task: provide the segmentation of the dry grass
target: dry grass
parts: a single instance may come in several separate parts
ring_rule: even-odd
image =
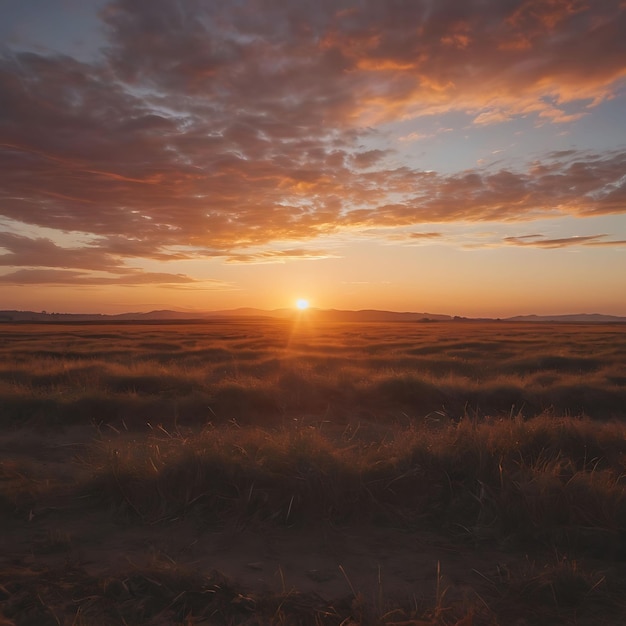
[[[100,445],[85,462],[93,476],[79,488],[116,515],[129,516],[146,523],[177,519],[194,514],[208,522],[244,525],[270,522],[285,525],[303,524],[371,522],[408,527],[436,527],[474,542],[496,541],[503,545],[525,547],[541,544],[603,557],[626,558],[626,425],[617,422],[599,423],[587,419],[559,418],[546,414],[525,421],[519,416],[495,420],[466,419],[445,425],[424,423],[403,428],[361,425],[341,430],[327,426],[297,426],[275,430],[236,426],[210,427],[188,436],[162,429],[140,441],[123,435]]]
[[[288,321],[234,321],[185,325],[0,325],[0,449],[0,512],[7,537],[29,536],[28,558],[13,553],[0,567],[0,615],[8,624],[389,624],[450,626],[625,623],[626,610],[619,591],[626,578],[626,423],[626,334],[622,325],[544,325],[489,323],[291,325]],[[219,574],[199,573],[169,561],[102,575],[85,571],[75,557],[86,541],[86,526],[95,515],[123,528],[170,529],[191,521],[203,530],[365,528],[390,528],[402,533],[436,532],[450,549],[495,550],[511,556],[512,563],[489,571],[476,567],[471,581],[459,586],[439,564],[432,568],[432,583],[404,602],[389,601],[381,577],[375,594],[358,589],[345,569],[347,596],[332,600],[284,587],[280,593],[247,589]]]
[[[314,328],[302,325],[295,328],[285,320],[184,325],[72,326],[1,325],[0,335],[0,399],[4,424],[22,424],[27,420],[45,424],[91,421],[134,426],[156,421],[171,422],[175,418],[191,424],[232,419],[251,424],[278,424],[295,417],[315,415],[342,422],[364,414],[390,420],[404,414],[411,418],[422,418],[432,411],[443,410],[454,418],[468,412],[495,415],[521,412],[529,417],[550,409],[561,415],[587,415],[598,418],[624,417],[626,410],[626,333],[621,325],[531,325],[503,323],[377,324],[321,324]]]
[[[4,614],[4,624],[20,624],[26,626],[54,626],[60,624],[79,626],[122,626],[131,624],[196,626],[207,624],[228,626],[236,624],[282,626],[290,625],[315,626],[440,626],[559,625],[596,626],[623,623],[624,607],[620,602],[621,590],[616,582],[601,573],[581,571],[576,562],[561,559],[541,568],[529,560],[520,571],[501,571],[491,578],[477,571],[477,590],[461,599],[447,597],[450,589],[446,575],[438,565],[433,573],[434,596],[428,604],[416,599],[402,607],[388,608],[382,598],[368,598],[352,587],[350,596],[329,602],[314,593],[300,593],[294,590],[271,593],[250,592],[217,572],[204,576],[171,563],[157,562],[146,568],[135,568],[107,577],[91,576],[79,567],[69,565],[56,569],[13,568],[0,573],[0,601]],[[350,579],[346,576],[346,583],[351,587]]]

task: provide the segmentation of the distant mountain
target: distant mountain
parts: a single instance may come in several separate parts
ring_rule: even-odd
[[[106,316],[108,318],[115,320],[140,320],[148,321],[151,320],[178,320],[201,319],[205,318],[207,314],[203,312],[198,313],[192,312],[165,310],[157,310],[143,313],[128,313]]]
[[[248,307],[242,307],[242,308],[223,310],[211,311],[203,313],[203,317],[272,317],[283,318],[290,317],[298,313],[295,309],[282,309],[266,310]]]
[[[378,310],[359,310],[357,311],[332,309],[328,310],[312,309],[305,312],[307,316],[313,316],[317,319],[327,321],[333,321],[350,322],[359,321],[363,322],[420,321],[447,321],[452,319],[450,315],[410,312],[394,312]]]
[[[565,322],[588,323],[626,322],[626,317],[620,316],[615,316],[595,313],[593,314],[579,314],[557,315],[548,315],[544,316],[532,315],[525,315],[506,318],[506,321],[541,322]]]
[[[146,312],[135,312],[114,315],[92,314],[57,313],[8,310],[0,311],[0,322],[67,322],[162,321],[205,320],[242,317],[249,318],[264,318],[287,319],[302,317],[312,320],[335,322],[409,322],[466,321],[470,322],[489,321],[489,318],[476,319],[438,314],[413,312],[397,312],[378,310],[360,310],[310,309],[303,311],[285,308],[281,309],[267,310],[247,307],[227,310],[196,312],[161,310]],[[525,315],[506,318],[501,321],[526,322],[553,322],[598,323],[617,322],[626,323],[626,317],[598,314],[588,314],[559,315],[549,316]]]
[[[61,322],[135,321],[200,320],[207,320],[219,318],[251,317],[288,319],[300,316],[321,321],[356,322],[415,321],[440,321],[451,320],[451,316],[438,314],[409,312],[396,312],[376,310],[358,310],[360,311],[310,309],[301,312],[294,309],[284,309],[266,310],[248,307],[228,310],[193,312],[166,310],[159,310],[147,312],[134,312],[114,315],[96,314],[57,313],[9,310],[0,311],[0,321]]]
[[[404,321],[420,321],[424,320],[435,321],[451,320],[451,316],[438,314],[407,312],[396,312],[377,310],[360,310],[356,311],[331,309],[327,310],[313,308],[303,311],[287,308],[268,310],[247,307],[235,309],[212,311],[191,314],[172,311],[155,311],[137,316],[137,314],[127,314],[135,319],[205,319],[231,317],[258,317],[288,319],[300,316],[321,321],[341,321],[346,322],[359,321],[363,322]],[[118,319],[122,316],[114,316]]]
[[[195,315],[188,313],[172,311],[155,311],[144,313],[140,312],[119,314],[118,315],[96,314],[50,313],[44,311],[40,312],[8,310],[0,311],[0,322],[14,321],[25,322],[53,322],[57,321],[64,322],[86,322],[127,321],[170,320],[197,319],[205,316],[205,314]]]

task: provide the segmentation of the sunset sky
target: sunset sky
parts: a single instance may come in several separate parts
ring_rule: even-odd
[[[250,306],[270,309],[291,306],[301,297],[320,308],[370,308],[477,316],[595,312],[626,316],[626,0],[1,0],[0,5],[0,309],[119,313],[167,308],[194,311]]]

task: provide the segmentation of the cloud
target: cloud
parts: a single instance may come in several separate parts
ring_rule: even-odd
[[[530,163],[523,171],[507,170],[473,169],[445,176],[434,172],[417,172],[405,168],[378,172],[370,176],[370,181],[376,183],[378,189],[388,189],[388,194],[403,195],[402,200],[391,203],[382,202],[374,208],[354,210],[346,215],[345,222],[365,227],[384,226],[407,226],[421,223],[467,221],[525,221],[561,215],[589,216],[624,212],[626,207],[626,153],[589,154],[576,152],[560,159],[556,158]]]
[[[377,235],[391,242],[399,242],[408,243],[413,245],[436,240],[442,241],[444,236],[443,233],[431,231],[429,232],[399,232],[394,229],[388,230],[366,231],[371,235]]]
[[[353,163],[358,168],[366,168],[374,166],[384,158],[390,151],[376,149],[358,153],[353,156]]]
[[[457,2],[445,0],[435,3],[412,3],[381,6],[374,1],[361,3],[359,9],[335,22],[325,38],[327,49],[340,50],[361,72],[370,74],[373,80],[363,89],[362,100],[380,116],[420,115],[454,109],[476,111],[479,123],[504,121],[512,116],[555,112],[568,102],[587,100],[595,103],[609,96],[626,72],[623,62],[624,46],[620,33],[625,25],[624,8],[615,0],[603,4],[560,0],[545,2],[531,0],[507,2]],[[371,119],[374,114],[362,106],[363,114]],[[598,64],[598,52],[602,50],[602,62]]]
[[[491,124],[526,116],[541,124],[568,123],[616,94],[626,75],[626,9],[615,0],[592,4],[571,0],[454,1],[399,3],[378,2],[245,0],[232,2],[114,0],[100,12],[107,44],[101,56],[87,61],[66,56],[3,48],[0,52],[0,216],[26,225],[87,234],[83,247],[63,248],[53,241],[6,234],[0,243],[8,252],[0,257],[3,266],[129,273],[125,263],[134,258],[162,261],[217,256],[232,262],[256,262],[307,256],[250,252],[290,241],[304,242],[337,232],[458,221],[522,221],[557,215],[585,216],[623,213],[626,209],[626,153],[560,152],[515,169],[477,168],[447,175],[391,165],[394,152],[370,147],[368,140],[381,138],[373,123],[454,111],[471,114],[476,124]]]
[[[424,239],[434,239],[442,237],[442,233],[438,232],[412,232],[407,235],[411,239],[415,239],[419,240]]]
[[[514,236],[506,237],[502,240],[505,244],[514,246],[527,247],[546,248],[550,249],[555,248],[562,248],[576,246],[626,246],[626,240],[604,240],[608,235],[604,234],[547,239],[542,235],[533,234],[533,235]]]
[[[0,255],[0,266],[31,266],[69,268],[77,268],[102,271],[127,271],[119,261],[115,259],[107,252],[92,246],[87,246],[79,248],[62,248],[47,238],[32,238],[3,231],[0,235],[0,249],[6,249],[8,253]]]
[[[428,134],[416,132],[412,132],[408,134],[400,137],[399,136],[398,141],[403,143],[419,141],[433,136],[432,134]]]
[[[229,263],[248,263],[255,264],[282,263],[293,260],[317,260],[331,258],[338,258],[338,255],[330,253],[324,250],[298,249],[289,249],[285,250],[272,250],[254,253],[245,253],[229,255],[225,260]]]
[[[100,276],[89,273],[69,270],[35,269],[23,269],[0,275],[0,283],[19,285],[50,284],[75,286],[80,285],[125,285],[132,286],[152,284],[163,286],[171,285],[192,284],[201,282],[183,274],[158,273],[137,271],[120,276]],[[217,285],[220,281],[205,281]]]

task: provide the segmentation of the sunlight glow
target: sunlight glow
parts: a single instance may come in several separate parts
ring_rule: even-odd
[[[300,310],[304,310],[308,308],[309,304],[308,300],[304,299],[298,299],[296,302],[296,307]]]

